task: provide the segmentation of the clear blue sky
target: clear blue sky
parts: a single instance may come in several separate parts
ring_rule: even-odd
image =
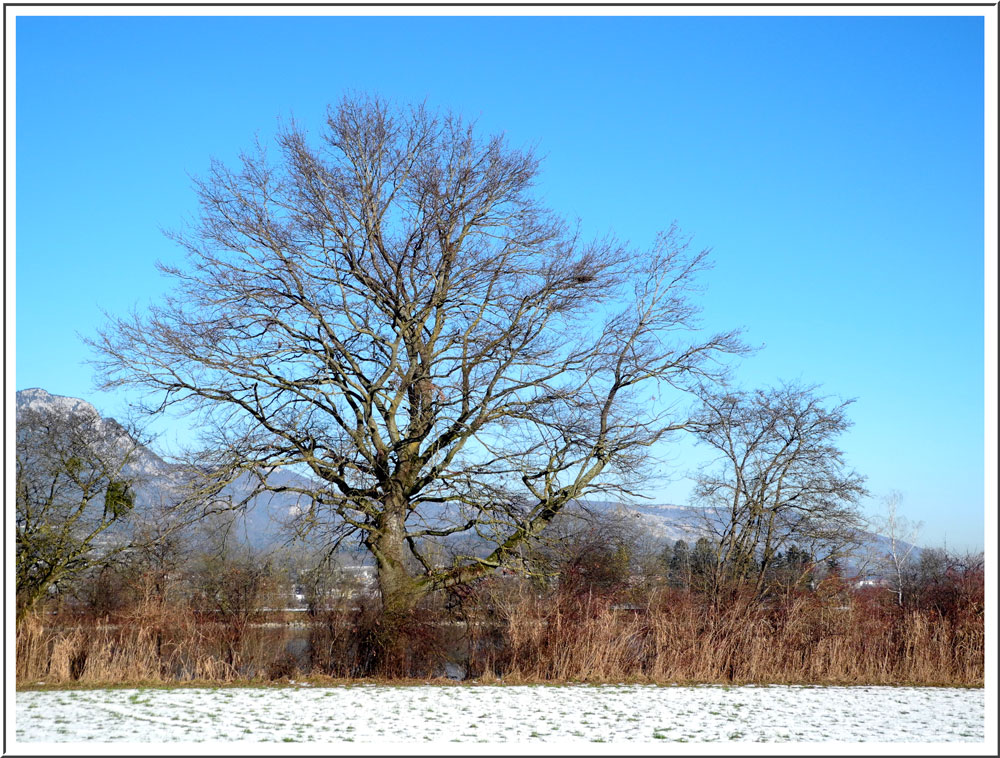
[[[610,232],[644,246],[673,220],[715,254],[703,303],[708,326],[745,326],[747,340],[767,347],[740,367],[746,386],[798,379],[821,383],[828,394],[859,398],[851,414],[857,426],[842,441],[851,464],[867,475],[875,497],[896,488],[904,493],[904,515],[925,523],[920,542],[972,549],[983,547],[984,479],[984,67],[983,18],[20,18],[16,20],[16,386],[87,398],[106,413],[119,413],[127,398],[97,394],[80,334],[93,335],[103,309],[115,314],[156,299],[168,287],[152,264],[183,258],[159,230],[176,227],[197,211],[189,177],[205,172],[211,156],[229,160],[258,134],[272,135],[279,115],[319,125],[326,106],[351,89],[451,108],[546,154],[539,191],[554,210],[581,221],[587,234]],[[655,494],[663,501],[685,502],[689,485],[683,478]],[[677,474],[694,460],[682,445]]]

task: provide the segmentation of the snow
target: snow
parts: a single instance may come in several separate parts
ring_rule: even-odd
[[[56,409],[68,413],[86,413],[93,416],[99,416],[98,412],[93,405],[81,399],[77,398],[58,395],[54,395],[41,388],[30,388],[17,391],[16,396],[16,404],[18,408],[25,407],[37,410],[52,410]]]
[[[187,743],[220,741],[224,743],[376,743],[420,750],[455,742],[496,744],[547,743],[582,747],[588,743],[624,743],[662,747],[672,743],[730,742],[917,743],[960,742],[982,744],[985,738],[985,706],[983,689],[878,687],[577,685],[561,686],[402,686],[364,685],[313,687],[304,685],[277,688],[157,689],[26,691],[16,693],[15,736],[16,743]]]

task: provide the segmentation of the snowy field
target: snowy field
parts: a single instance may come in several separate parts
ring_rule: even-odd
[[[273,689],[179,689],[26,691],[16,693],[15,728],[16,742],[129,742],[166,743],[215,741],[238,742],[404,743],[415,746],[433,743],[642,743],[735,741],[798,742],[982,742],[984,738],[984,689],[863,687],[725,686],[671,687],[620,685],[596,686],[435,686],[399,687],[359,685],[323,688],[302,686]]]

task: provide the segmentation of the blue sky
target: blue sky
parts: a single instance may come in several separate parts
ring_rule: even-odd
[[[154,260],[181,261],[181,251],[161,234],[197,212],[190,177],[206,172],[210,156],[230,160],[258,134],[266,141],[281,116],[314,126],[347,90],[373,92],[401,102],[423,101],[477,118],[484,132],[504,131],[514,145],[535,145],[545,159],[538,191],[548,204],[595,236],[609,231],[642,247],[674,220],[714,254],[703,303],[707,327],[744,327],[747,341],[767,347],[741,364],[738,374],[747,387],[789,380],[820,383],[827,394],[858,398],[851,414],[856,426],[842,441],[850,463],[869,478],[874,513],[878,497],[895,488],[904,494],[903,515],[924,523],[920,541],[964,549],[984,546],[984,78],[982,17],[515,18],[21,18],[16,20],[16,386],[87,398],[105,412],[119,413],[129,398],[97,394],[80,335],[92,335],[102,322],[101,308],[116,314],[157,299],[169,286],[154,270]],[[698,454],[679,442],[674,482],[653,494],[662,501],[685,502],[689,483],[681,476]]]

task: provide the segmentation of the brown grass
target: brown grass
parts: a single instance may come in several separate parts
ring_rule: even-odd
[[[539,596],[526,585],[486,585],[465,601],[458,618],[439,607],[422,608],[387,632],[372,608],[338,608],[311,618],[306,626],[289,624],[287,618],[258,616],[238,625],[199,615],[187,607],[146,601],[113,617],[31,616],[16,630],[16,678],[19,686],[36,684],[94,684],[267,681],[312,676],[345,679],[376,676],[393,679],[441,677],[447,659],[466,665],[470,679],[512,682],[613,682],[885,684],[983,686],[985,632],[981,610],[944,616],[929,610],[901,611],[877,596],[804,594],[761,604],[735,592],[724,600],[667,590],[648,591],[640,603],[624,605],[607,596],[552,594]]]
[[[779,604],[762,604],[737,595],[718,603],[694,595],[661,591],[637,607],[596,598],[520,598],[512,606],[499,608],[489,635],[479,626],[480,643],[472,646],[471,674],[527,682],[568,681],[605,681],[868,684],[900,684],[982,686],[984,673],[984,634],[982,617],[945,618],[928,611],[901,612],[890,606],[861,597],[826,604],[814,596],[793,597]]]

